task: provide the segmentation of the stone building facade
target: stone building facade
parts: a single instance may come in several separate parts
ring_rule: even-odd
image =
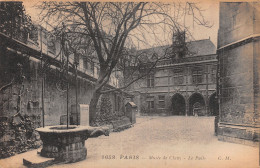
[[[56,56],[60,52],[58,47],[54,51],[47,45],[48,39],[43,38],[42,53],[40,52],[40,37],[37,42],[27,39],[25,43],[19,41],[11,38],[0,32],[1,44],[0,42],[1,52],[0,56],[1,62],[1,86],[7,87],[1,90],[1,95],[17,87],[13,85],[19,84],[17,89],[22,85],[24,92],[22,97],[26,103],[21,103],[21,110],[26,112],[30,105],[30,107],[37,104],[37,108],[41,109],[41,92],[43,75],[45,75],[45,90],[44,101],[46,105],[45,124],[50,125],[59,124],[61,118],[53,116],[61,116],[65,111],[66,98],[65,89],[66,83],[62,77],[61,67],[59,63],[62,58]],[[78,98],[79,104],[89,104],[92,93],[91,92],[94,86],[94,83],[98,76],[98,66],[92,62],[88,62],[82,58],[79,58],[78,73]],[[75,101],[75,76],[74,69],[70,66],[69,75],[69,79],[70,85],[69,92],[69,104],[73,104]],[[118,88],[118,80],[113,74],[107,86],[108,88]],[[111,100],[115,103],[112,103],[112,111],[118,111],[123,104],[118,105],[114,101],[117,97],[111,94]],[[13,115],[12,110],[10,111],[3,106],[0,106],[5,110],[1,110],[1,116],[8,115]],[[10,96],[18,94],[18,89],[17,92],[10,95],[0,96],[3,98],[11,99]],[[54,46],[60,46],[56,41]],[[12,103],[16,104],[14,98]],[[119,92],[116,94],[120,95],[123,94]],[[7,86],[11,82],[11,87]],[[50,112],[52,111],[57,111],[54,113]],[[71,62],[74,62],[72,57]],[[21,77],[22,79],[18,82]],[[43,58],[43,63],[41,62]]]
[[[71,116],[72,106],[76,104],[76,88],[78,93],[77,98],[78,104],[89,104],[92,96],[92,91],[94,88],[94,84],[98,77],[98,72],[99,66],[93,62],[82,57],[78,57],[77,78],[77,85],[76,83],[75,68],[70,64],[68,76],[66,70],[62,68],[62,62],[64,58],[60,55],[60,43],[58,38],[52,38],[48,31],[40,26],[33,25],[34,28],[32,32],[21,31],[20,27],[13,27],[11,30],[6,23],[3,24],[1,19],[0,44],[0,147],[0,158],[7,157],[16,153],[23,152],[31,148],[35,148],[39,147],[39,136],[34,129],[43,126],[58,125],[67,123],[66,115],[68,106],[69,116]],[[124,116],[125,109],[124,104],[126,93],[119,91],[104,94],[100,99],[96,123],[103,124],[100,122],[109,122],[117,117]],[[112,74],[108,83],[105,87],[113,89],[119,87],[118,76]],[[66,90],[67,80],[69,84],[69,88],[68,99]],[[72,117],[69,117],[70,124],[76,124]],[[9,6],[21,5],[21,2]],[[73,56],[70,62],[75,63]],[[19,18],[11,19],[16,22]],[[8,4],[3,3],[1,7]],[[106,114],[99,114],[104,112],[104,108]]]
[[[218,41],[218,63],[219,67],[218,80],[218,92],[220,104],[220,111],[218,127],[218,139],[221,140],[252,145],[258,145],[259,137],[259,129],[260,125],[259,114],[259,78],[260,44],[260,2],[233,2],[229,3],[223,2],[220,6]]]
[[[172,59],[160,60],[157,64],[152,73],[145,78],[135,83],[130,89],[131,93],[135,95],[135,102],[138,106],[138,112],[142,115],[196,115],[200,116],[209,115],[218,115],[218,103],[216,97],[216,83],[217,61],[216,48],[209,38],[202,40],[186,42],[189,53],[180,58]],[[169,46],[161,46],[156,48],[146,49],[150,55],[164,55],[163,50]]]

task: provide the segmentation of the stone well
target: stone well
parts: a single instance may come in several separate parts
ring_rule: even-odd
[[[56,126],[49,126],[42,128],[37,128],[36,131],[38,131],[40,135],[40,137],[43,143],[43,146],[40,155],[44,157],[53,158],[56,160],[67,162],[75,162],[86,159],[87,154],[87,150],[85,146],[85,140],[89,137],[91,132],[93,132],[94,127],[86,126],[82,126],[70,125],[68,130],[66,125],[60,125]]]

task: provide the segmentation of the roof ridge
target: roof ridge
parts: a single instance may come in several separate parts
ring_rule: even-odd
[[[208,38],[204,39],[201,39],[197,40],[189,41],[186,43],[191,42],[204,41],[207,40],[212,41]]]

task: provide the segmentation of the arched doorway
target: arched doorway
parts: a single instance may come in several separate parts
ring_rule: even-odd
[[[185,100],[183,96],[181,94],[177,93],[176,94],[172,96],[172,115],[185,115]]]
[[[189,111],[188,115],[196,115],[201,116],[206,115],[206,114],[205,102],[202,95],[198,93],[194,93],[194,94],[190,96],[189,101]]]
[[[212,94],[209,99],[209,108],[210,114],[214,116],[218,116],[219,114],[219,105],[218,100],[216,94],[216,92]]]

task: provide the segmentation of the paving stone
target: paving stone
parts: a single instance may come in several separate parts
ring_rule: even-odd
[[[58,162],[53,159],[55,158],[48,158],[39,156],[41,155],[36,154],[35,155],[29,156],[23,158],[23,164],[28,167],[33,168],[43,168],[54,164]]]
[[[137,123],[131,128],[121,132],[113,132],[108,136],[101,136],[97,138],[90,138],[85,141],[88,151],[88,155],[87,159],[79,162],[65,164],[61,163],[50,166],[50,168],[55,168],[88,167],[95,168],[106,167],[110,168],[131,166],[132,167],[160,167],[166,168],[173,167],[213,168],[226,167],[244,167],[259,167],[258,157],[259,155],[259,149],[249,146],[219,141],[217,137],[214,134],[214,117],[195,117],[175,116],[167,117],[151,116],[137,118]],[[22,161],[25,156],[30,157],[33,155],[37,155],[37,150],[33,150],[10,157],[11,158],[1,159],[0,167],[7,167],[2,163],[4,163],[10,167],[22,167]],[[149,155],[158,156],[178,156],[182,158],[182,160],[150,160]],[[207,160],[195,160],[191,161],[183,160],[186,156],[203,155]],[[139,160],[120,159],[120,155],[132,155],[139,155]],[[229,161],[219,161],[218,156],[230,156],[231,160]],[[102,155],[115,155],[115,159],[102,159]]]

